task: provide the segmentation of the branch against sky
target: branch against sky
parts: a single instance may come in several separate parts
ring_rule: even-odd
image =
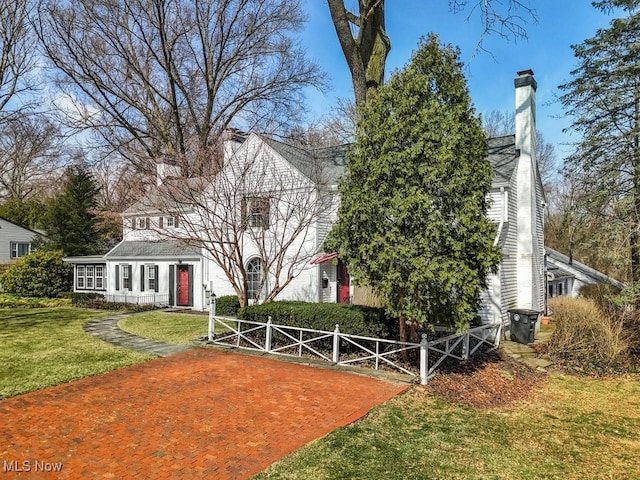
[[[29,0],[0,0],[0,121],[4,121],[9,118],[13,118],[30,106],[26,98],[17,99],[35,88],[30,76],[36,65],[37,59],[36,40],[28,28],[28,18],[33,7],[33,2]]]
[[[20,115],[0,123],[0,200],[15,200],[24,201],[38,191],[38,196],[42,198],[44,184],[49,181],[52,174],[66,157],[63,153],[61,133],[57,125],[43,115],[34,116]]]
[[[125,0],[45,0],[39,12],[36,29],[47,57],[55,68],[57,85],[67,100],[76,106],[73,118],[76,128],[94,130],[112,149],[142,169],[150,167],[149,159],[168,157],[181,161],[184,175],[202,171],[211,156],[210,146],[221,132],[233,122],[240,128],[276,131],[303,112],[303,88],[323,85],[323,78],[316,64],[307,60],[293,37],[302,27],[305,18],[298,0]]]
[[[541,131],[536,130],[536,161],[540,175],[545,191],[550,190],[558,175],[559,171],[558,158],[554,146],[545,140],[544,136]],[[493,137],[507,135],[515,134],[515,113],[496,110],[492,110],[483,116],[483,127],[489,137]]]
[[[386,61],[392,43],[386,33],[384,0],[358,0],[358,11],[348,10],[344,0],[327,0],[330,13],[338,39],[351,74],[356,105],[362,106],[374,91],[384,83]],[[505,2],[500,0],[448,0],[450,10],[454,13],[459,14],[468,11],[468,19],[474,16],[479,17],[483,27],[483,32],[478,40],[478,48],[482,49],[483,41],[487,35],[497,35],[506,39],[526,38],[526,23],[537,18],[535,9],[528,6],[529,0],[509,0]],[[400,8],[393,3],[390,8]]]

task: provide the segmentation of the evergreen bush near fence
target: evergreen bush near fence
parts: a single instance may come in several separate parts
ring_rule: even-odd
[[[227,316],[236,316],[238,311],[240,308],[240,304],[237,296],[233,295],[227,296],[221,296],[216,299],[216,315]]]
[[[333,332],[337,323],[341,333],[394,340],[398,340],[398,320],[387,316],[384,309],[379,308],[345,304],[313,303],[289,301],[279,301],[252,306],[244,307],[239,310],[237,316],[241,319],[267,323],[270,316],[273,323],[277,324]]]

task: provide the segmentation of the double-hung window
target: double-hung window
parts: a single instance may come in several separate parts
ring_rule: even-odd
[[[76,271],[76,287],[79,289],[84,289],[85,287],[86,267],[84,266],[78,265]]]
[[[131,290],[132,282],[132,266],[127,264],[121,264],[119,265],[115,265],[115,290],[118,291],[127,290]]]
[[[268,229],[270,222],[270,202],[268,197],[245,197],[243,200],[242,209],[243,223],[252,228],[257,228]]]
[[[19,258],[25,256],[31,252],[31,244],[27,242],[10,242],[11,256],[12,259]]]
[[[140,286],[141,291],[158,292],[158,265],[141,265],[140,270]]]
[[[96,266],[95,269],[95,288],[98,289],[103,289],[104,287],[104,267],[102,266]]]

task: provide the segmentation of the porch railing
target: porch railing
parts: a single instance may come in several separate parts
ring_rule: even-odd
[[[466,360],[484,344],[498,346],[502,324],[493,324],[473,328],[464,332],[429,341],[424,334],[420,343],[411,343],[341,333],[337,324],[333,332],[281,325],[272,323],[271,319],[266,323],[215,316],[211,316],[209,324],[209,341],[214,344],[259,351],[277,355],[286,355],[300,357],[307,356],[317,358],[340,366],[355,365],[378,369],[384,368],[414,376],[419,376],[422,384],[426,383],[447,358],[462,361]],[[214,335],[216,324],[222,328],[217,328],[221,333]]]
[[[169,306],[169,294],[165,294],[151,293],[147,294],[131,293],[123,293],[121,294],[109,294],[104,296],[106,302],[110,302],[143,305],[152,305],[160,307]]]

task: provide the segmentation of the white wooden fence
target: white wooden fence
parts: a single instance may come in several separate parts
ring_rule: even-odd
[[[169,294],[147,293],[149,294],[131,293],[124,293],[120,294],[109,294],[104,296],[106,302],[120,303],[144,305],[153,305],[161,307],[168,306],[169,304]]]
[[[418,343],[403,342],[341,333],[337,324],[333,332],[281,325],[272,323],[271,318],[265,323],[210,315],[208,336],[209,342],[218,345],[260,351],[272,354],[302,357],[309,356],[322,359],[340,366],[355,365],[374,368],[378,370],[383,367],[414,376],[419,376],[423,385],[433,376],[435,370],[448,358],[465,361],[485,343],[497,348],[502,329],[502,324],[493,324],[472,328],[460,334],[455,334],[429,341],[426,334],[422,334],[422,341]],[[406,363],[407,356],[415,361]],[[220,333],[214,335],[216,328]]]

